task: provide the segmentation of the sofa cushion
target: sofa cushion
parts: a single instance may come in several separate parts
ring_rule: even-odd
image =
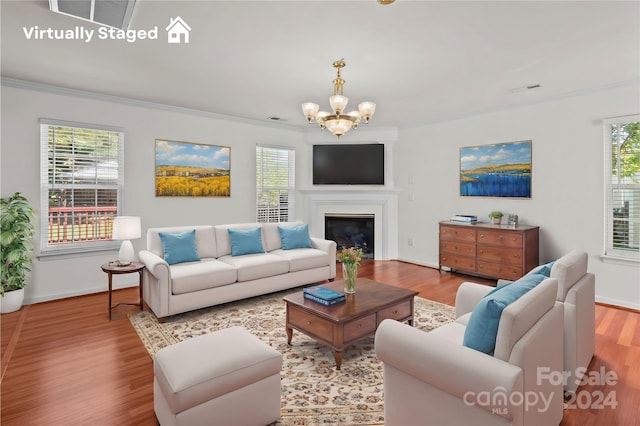
[[[261,227],[261,223],[244,223],[240,224],[236,224],[216,225],[214,227],[216,244],[217,244],[217,257],[219,258],[231,254],[231,242],[229,234],[227,229],[253,229],[257,227]]]
[[[287,250],[281,249],[272,251],[271,254],[279,256],[285,259],[289,262],[289,270],[292,272],[305,270],[328,266],[329,264],[329,254],[321,250],[310,248],[302,248],[298,249]]]
[[[298,221],[293,222],[289,222],[267,223],[262,224],[263,232],[263,242],[265,247],[265,251],[268,252],[282,248],[282,242],[280,233],[277,227],[295,227],[299,226],[304,225],[304,222]]]
[[[535,274],[525,276],[509,285],[503,286],[495,289],[482,298],[473,310],[469,319],[464,335],[463,345],[488,354],[493,354],[496,342],[496,336],[501,316],[504,309],[509,305],[536,286],[546,278],[543,275]]]
[[[215,259],[208,258],[198,262],[181,263],[171,266],[171,271],[172,281],[171,288],[172,294],[183,294],[229,284],[236,282],[237,278],[237,271],[233,266]]]
[[[290,227],[277,226],[281,237],[281,245],[283,250],[287,250],[303,248],[312,248],[311,241],[309,235],[308,224],[298,226]]]
[[[263,243],[262,242],[261,230],[260,226],[255,228],[247,229],[236,229],[230,228],[227,230],[230,238],[231,246],[231,256],[239,256],[260,253],[264,253]]]
[[[216,242],[216,237],[213,226],[209,225],[198,225],[194,226],[182,226],[155,228],[150,228],[147,232],[147,249],[159,257],[164,257],[162,242],[159,235],[159,232],[179,233],[195,229],[196,233],[196,246],[200,258],[214,258],[218,257]]]
[[[264,278],[287,273],[289,272],[289,262],[285,259],[276,255],[268,253],[263,253],[259,254],[253,254],[241,256],[224,256],[218,259],[236,268],[239,282],[248,281],[256,279]]]
[[[194,228],[192,230],[179,233],[159,232],[159,235],[162,242],[163,252],[163,257],[166,262],[171,265],[178,263],[199,261],[200,257],[197,250],[196,241],[196,232]]]

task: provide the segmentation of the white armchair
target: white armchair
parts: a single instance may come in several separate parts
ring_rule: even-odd
[[[564,371],[567,377],[564,388],[566,392],[572,392],[576,390],[593,356],[595,347],[595,275],[587,272],[588,262],[588,256],[586,252],[573,250],[553,263],[549,277],[558,279],[557,301],[564,303]],[[498,284],[505,284],[511,282],[500,280]]]
[[[471,309],[493,288],[466,282],[459,288],[456,299],[457,320],[427,333],[407,325],[390,320],[383,321],[376,332],[375,342],[376,354],[384,363],[385,424],[392,425],[458,425],[463,424],[486,425],[558,425],[562,419],[562,381],[557,379],[563,364],[563,305],[555,301],[558,287],[556,279],[548,278],[505,308],[500,318],[493,356],[466,347],[462,344]]]

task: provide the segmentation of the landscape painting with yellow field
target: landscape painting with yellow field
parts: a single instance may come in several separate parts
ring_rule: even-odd
[[[155,182],[155,188],[156,196],[185,197],[230,197],[230,147],[156,139]]]
[[[488,145],[466,147],[460,148],[460,196],[495,197],[520,198],[531,198],[532,156],[532,140]]]

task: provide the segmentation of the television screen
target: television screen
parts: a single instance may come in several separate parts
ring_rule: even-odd
[[[377,185],[384,185],[384,144],[337,144],[333,145],[313,145],[313,184]]]

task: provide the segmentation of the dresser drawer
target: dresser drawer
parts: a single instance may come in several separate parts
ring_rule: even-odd
[[[477,256],[478,260],[487,260],[510,264],[511,265],[522,265],[523,260],[522,257],[522,249],[478,245],[477,250]]]
[[[470,271],[475,271],[476,262],[474,257],[467,257],[442,253],[444,254],[440,254],[440,265],[450,267],[454,269],[458,269]]]
[[[523,236],[521,233],[517,233],[505,231],[499,231],[483,230],[478,232],[477,239],[478,244],[487,244],[511,247],[522,247],[523,240]]]
[[[378,316],[377,321],[379,325],[384,319],[402,320],[409,317],[411,314],[411,301],[407,301],[382,310],[378,312]]]
[[[478,260],[478,265],[477,272],[485,275],[503,279],[512,280],[516,280],[523,276],[523,272],[522,267],[515,265],[509,265]]]
[[[357,319],[348,323],[344,325],[344,343],[355,340],[373,333],[376,329],[376,313]]]
[[[472,228],[468,228],[460,226],[446,226],[442,225],[444,226],[440,226],[440,239],[444,240],[448,240],[463,241],[468,242],[475,243],[476,239],[476,230]]]
[[[288,320],[291,325],[296,326],[310,333],[314,334],[330,341],[332,340],[333,332],[332,322],[318,317],[296,307],[289,304],[288,307]]]
[[[472,243],[468,243],[455,241],[445,240],[447,241],[441,241],[440,246],[440,251],[444,253],[459,254],[465,256],[476,256],[476,245]]]

